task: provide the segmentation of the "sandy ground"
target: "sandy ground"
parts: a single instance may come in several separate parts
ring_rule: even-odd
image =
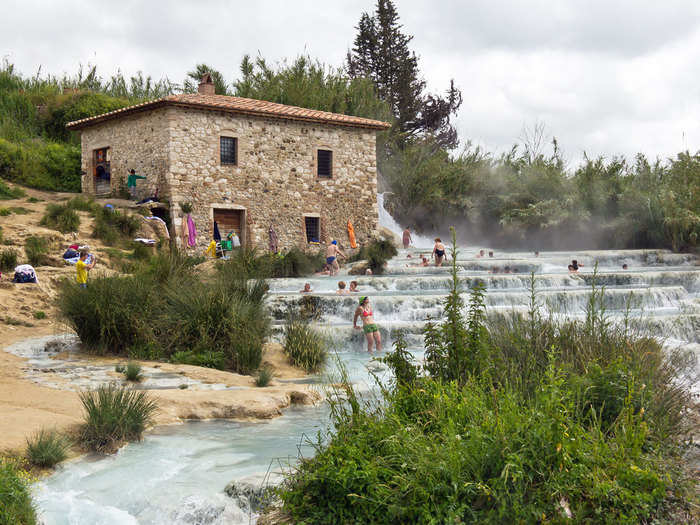
[[[64,234],[39,226],[46,204],[75,196],[70,194],[51,193],[27,189],[27,195],[19,199],[0,201],[0,207],[22,207],[30,212],[0,217],[4,247],[14,247],[20,254],[20,263],[25,261],[23,249],[24,239],[31,234],[52,238],[55,253],[49,266],[36,267],[39,284],[15,284],[10,282],[12,275],[3,274],[0,284],[0,419],[3,425],[0,434],[0,450],[16,450],[24,448],[26,437],[43,428],[55,428],[71,431],[82,421],[82,407],[77,392],[52,388],[33,382],[26,377],[27,360],[4,351],[7,346],[29,338],[63,334],[70,330],[57,319],[54,303],[57,283],[63,278],[74,278],[74,267],[64,265],[60,256],[70,243],[88,244],[99,261],[93,272],[113,273],[108,252],[100,242],[91,238],[92,220],[88,214],[81,212],[81,226],[78,234]],[[240,387],[234,390],[171,389],[150,391],[160,405],[156,424],[169,424],[191,419],[228,418],[244,419],[277,417],[292,403],[313,404],[321,398],[312,386],[274,381],[266,388],[256,388],[252,377],[194,366],[141,362],[145,365],[182,375],[201,382]],[[279,344],[266,345],[263,361],[274,367],[275,379],[303,378],[304,373],[288,364]],[[82,354],[80,358],[92,363],[117,363],[119,359],[98,358]],[[47,316],[43,319],[36,319],[34,313],[41,311]],[[30,197],[39,198],[42,202],[31,203],[26,200]]]

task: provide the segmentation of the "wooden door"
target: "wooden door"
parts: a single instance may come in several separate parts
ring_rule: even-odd
[[[225,239],[227,234],[231,231],[235,231],[242,245],[244,245],[245,214],[245,210],[225,209],[213,209],[213,218],[215,222],[217,222],[222,239]]]

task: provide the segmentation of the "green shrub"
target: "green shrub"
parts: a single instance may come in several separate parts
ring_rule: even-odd
[[[35,197],[29,197],[26,202],[33,203],[43,202],[43,200]]]
[[[274,376],[274,372],[272,368],[268,366],[264,366],[258,370],[258,373],[256,377],[255,382],[256,387],[265,387],[269,385],[272,380]]]
[[[0,216],[8,216],[12,214],[11,210],[9,208],[5,207],[0,207]]]
[[[46,211],[40,222],[41,225],[60,231],[62,233],[77,232],[80,225],[80,218],[74,209],[72,209],[68,204],[64,205],[49,203],[46,208]]]
[[[68,141],[71,137],[70,132],[65,126],[69,122],[105,113],[128,106],[130,103],[127,99],[117,98],[105,94],[86,91],[57,97],[49,109],[47,117],[44,121],[44,129],[54,140]]]
[[[138,363],[129,361],[124,370],[125,380],[133,382],[139,382],[143,379],[142,368]]]
[[[328,353],[327,349],[328,343],[327,339],[309,324],[309,323],[294,316],[289,316],[285,324],[284,331],[284,350],[293,365],[302,368],[308,372],[317,372],[321,370],[326,362]]]
[[[106,244],[113,245],[119,242],[130,241],[138,230],[142,221],[138,216],[124,213],[118,210],[103,207],[94,209],[95,219],[93,233],[93,237],[103,240]]]
[[[10,248],[4,248],[0,253],[0,271],[10,271],[14,269],[18,264],[18,260],[19,256],[17,250]]]
[[[86,288],[77,287],[72,281],[64,281],[59,288],[59,311],[87,348],[105,353],[126,354],[129,348],[141,342],[146,342],[151,339],[152,327],[150,319],[153,315],[151,303],[148,299],[151,284],[146,280],[135,277],[97,277],[90,280],[90,286]]]
[[[33,315],[35,319],[39,320],[47,318],[46,317],[46,313],[43,311],[34,311]]]
[[[17,215],[25,215],[31,213],[31,210],[28,209],[23,207],[10,207],[9,210],[13,213]]]
[[[80,175],[80,147],[71,144],[48,142],[38,138],[15,143],[0,138],[0,176],[17,183],[36,188],[54,191],[80,191],[81,184]]]
[[[100,206],[93,201],[95,200],[85,198],[80,196],[77,196],[70,199],[66,204],[66,206],[74,210],[84,211],[89,212],[95,212]]]
[[[5,183],[4,181],[0,180],[0,200],[7,200],[20,198],[26,195],[26,192],[22,189],[18,187],[12,187]]]
[[[135,244],[132,256],[134,259],[143,261],[144,260],[148,260],[153,255],[154,251],[153,247],[145,245],[141,243],[135,243]]]
[[[373,274],[379,274],[383,273],[385,269],[385,265],[390,259],[398,254],[398,250],[392,241],[385,239],[373,240],[369,243],[361,247],[359,251],[347,260],[350,262],[361,260],[367,260],[368,267],[372,269]]]
[[[30,463],[36,466],[44,468],[50,468],[65,460],[69,449],[71,445],[70,441],[67,437],[55,430],[47,430],[43,429],[27,439],[26,456]]]
[[[14,462],[4,459],[0,459],[0,525],[35,525],[37,522],[35,509],[32,501],[29,482],[27,473],[21,470]]]
[[[212,352],[208,351],[194,353],[191,351],[176,351],[171,357],[171,362],[179,364],[184,364],[219,369],[225,369],[226,363],[225,354],[221,351]]]
[[[62,316],[75,331],[87,348],[103,353],[126,354],[135,359],[158,359],[178,356],[174,359],[202,366],[230,369],[240,373],[249,373],[258,369],[262,356],[263,345],[269,333],[270,320],[263,301],[268,287],[264,281],[249,280],[241,276],[229,279],[222,275],[206,283],[196,279],[192,270],[196,259],[161,252],[136,270],[135,276],[126,277],[94,278],[88,288],[77,287],[71,282],[65,282],[60,286],[58,305]]]
[[[80,393],[80,399],[85,412],[85,422],[80,430],[81,441],[88,449],[101,452],[113,452],[125,441],[140,440],[145,429],[152,424],[154,415],[157,410],[156,404],[145,391],[138,391],[110,384],[101,386],[93,391],[88,391]]]
[[[25,243],[25,252],[30,265],[39,266],[45,263],[49,250],[49,244],[46,238],[42,237],[31,236],[26,238]]]

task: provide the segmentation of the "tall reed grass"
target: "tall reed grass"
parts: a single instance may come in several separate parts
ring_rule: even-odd
[[[123,442],[140,440],[144,431],[153,423],[153,418],[157,410],[157,405],[147,392],[120,387],[113,384],[100,386],[95,390],[80,393],[80,398],[85,414],[85,421],[81,429],[80,435],[81,441],[86,448],[100,452],[114,452]]]

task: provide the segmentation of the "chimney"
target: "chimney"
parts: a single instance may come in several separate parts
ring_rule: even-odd
[[[202,77],[198,87],[198,93],[205,95],[215,95],[215,86],[212,80],[211,73],[205,73]]]

